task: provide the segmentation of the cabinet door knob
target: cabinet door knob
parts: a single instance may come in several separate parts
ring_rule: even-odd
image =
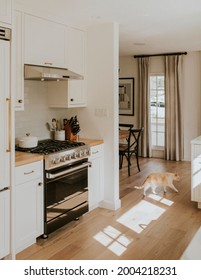
[[[39,181],[38,186],[42,186],[43,184],[44,183],[40,182]]]
[[[73,97],[72,99],[71,97],[70,101],[74,101]]]
[[[24,100],[20,99],[19,98],[18,103],[23,103],[23,101]]]

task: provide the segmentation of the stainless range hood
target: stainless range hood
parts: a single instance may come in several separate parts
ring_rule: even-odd
[[[24,79],[27,80],[46,81],[65,81],[69,79],[83,79],[83,76],[80,75],[71,71],[66,68],[62,68],[50,67],[34,65],[29,64],[25,64],[24,67]]]

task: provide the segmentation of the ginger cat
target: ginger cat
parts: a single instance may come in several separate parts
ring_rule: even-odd
[[[180,179],[180,175],[179,177],[178,173],[173,173],[164,172],[160,173],[152,173],[147,177],[142,186],[136,186],[133,188],[139,189],[143,189],[144,187],[144,196],[146,195],[146,191],[150,188],[151,188],[153,193],[156,194],[156,191],[155,191],[157,187],[163,187],[164,191],[165,194],[167,192],[166,187],[168,186],[175,191],[178,192],[178,191],[173,184],[173,181],[179,181]]]

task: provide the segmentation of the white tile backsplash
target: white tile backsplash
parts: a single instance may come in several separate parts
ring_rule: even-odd
[[[49,122],[51,123],[52,118],[55,118],[61,120],[64,118],[68,118],[72,115],[74,115],[77,113],[69,109],[60,109],[48,108],[48,104],[47,101],[48,97],[47,86],[47,82],[33,81],[25,81],[24,92],[25,90],[24,97],[24,103],[25,101],[24,111],[15,111],[15,134],[16,138],[22,137],[29,133],[34,136],[37,136],[39,140],[42,139],[50,138],[50,133],[47,128],[46,123]]]

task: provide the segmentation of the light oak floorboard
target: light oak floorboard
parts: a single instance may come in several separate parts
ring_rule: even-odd
[[[115,211],[98,208],[82,216],[79,221],[74,221],[61,228],[53,233],[46,239],[38,238],[37,243],[31,246],[17,255],[17,260],[83,260],[87,259],[102,260],[116,259],[157,260],[170,260],[179,259],[198,229],[201,225],[201,212],[197,207],[197,203],[191,201],[190,194],[190,169],[191,165],[190,162],[185,162],[165,161],[161,159],[154,159],[140,158],[140,163],[141,173],[137,169],[135,159],[132,160],[131,172],[131,176],[128,178],[126,163],[120,171],[120,194],[122,207]],[[173,172],[178,171],[181,176],[181,181],[174,183],[180,193],[176,193],[169,188],[165,196],[161,190],[158,191],[157,201],[150,197],[143,198],[142,191],[133,188],[134,185],[141,185],[149,173],[154,172],[164,172],[162,171]],[[143,216],[143,211],[136,208],[143,203],[143,204],[163,212],[156,218],[148,220],[149,212]],[[142,217],[136,216],[125,224],[120,223],[118,220],[122,215],[134,208],[134,214]],[[136,227],[142,231],[140,233],[129,227],[135,219],[140,219]],[[162,198],[166,198],[165,202],[172,203],[171,205],[164,204]]]

